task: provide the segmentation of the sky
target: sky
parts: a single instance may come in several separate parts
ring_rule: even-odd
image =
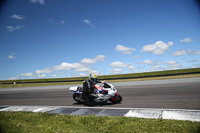
[[[147,72],[191,68],[200,68],[200,3],[196,0],[19,0],[5,0],[0,2],[0,80],[55,78],[76,77],[87,76],[91,73],[103,75]]]

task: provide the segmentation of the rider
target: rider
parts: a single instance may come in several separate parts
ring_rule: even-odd
[[[92,96],[96,96],[93,94],[92,95],[92,91],[95,87],[95,84],[98,83],[102,83],[102,82],[97,80],[97,75],[95,74],[90,74],[88,79],[85,79],[83,82],[83,95],[85,99],[86,99],[88,104],[91,105],[93,105]]]

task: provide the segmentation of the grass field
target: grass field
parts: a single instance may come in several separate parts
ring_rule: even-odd
[[[109,82],[119,82],[134,81],[153,80],[168,79],[183,78],[187,78],[200,77],[200,68],[193,68],[195,69],[190,69],[172,70],[167,71],[151,72],[141,73],[125,74],[115,75],[99,76],[97,77],[101,80],[105,80]],[[0,88],[5,88],[22,87],[26,87],[43,86],[47,86],[64,85],[81,84],[83,80],[87,78],[88,77],[78,77],[74,78],[64,78],[46,79],[35,79],[17,80],[1,80],[0,83]],[[16,84],[13,83],[15,82]]]
[[[112,133],[117,132],[121,133],[132,132],[171,132],[192,133],[196,133],[200,132],[200,122],[181,121],[173,120],[151,119],[134,118],[120,117],[109,117],[111,116],[97,117],[92,115],[88,116],[78,116],[64,115],[44,113],[19,112],[0,112],[0,132],[11,132],[18,133],[43,132],[54,133],[59,132],[57,133],[66,132],[79,132],[84,133],[93,132],[91,133],[106,132]]]

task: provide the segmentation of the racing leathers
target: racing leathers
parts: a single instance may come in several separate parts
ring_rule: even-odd
[[[87,79],[86,78],[83,82],[83,93],[82,93],[84,98],[86,99],[88,103],[91,103],[92,101],[92,96],[91,93],[92,95],[92,91],[95,87],[96,82],[97,83],[101,83],[101,81],[93,82],[91,80]]]

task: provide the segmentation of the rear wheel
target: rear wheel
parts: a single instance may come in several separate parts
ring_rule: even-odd
[[[80,103],[84,103],[80,101],[80,99],[81,95],[77,93],[75,93],[73,94],[73,98],[76,102]]]

